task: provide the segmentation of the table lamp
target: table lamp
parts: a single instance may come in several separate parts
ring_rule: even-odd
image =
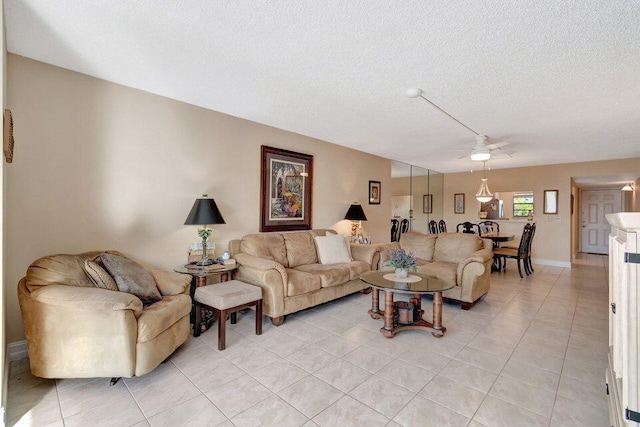
[[[195,263],[199,266],[207,266],[213,264],[214,260],[210,259],[207,255],[207,240],[212,233],[212,229],[208,228],[207,225],[214,224],[226,224],[214,200],[207,197],[207,194],[203,194],[202,198],[196,199],[186,220],[184,225],[203,225],[203,228],[198,229],[198,234],[202,239],[203,252],[201,260]]]
[[[358,228],[360,227],[361,221],[368,221],[361,205],[354,203],[349,208],[344,218],[346,220],[352,221],[352,225],[351,230],[352,236],[355,236]]]

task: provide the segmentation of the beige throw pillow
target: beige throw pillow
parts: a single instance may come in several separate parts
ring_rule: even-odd
[[[345,238],[339,234],[333,234],[327,233],[327,236],[316,236],[315,240],[317,251],[318,259],[321,264],[328,264],[347,263],[352,261]]]
[[[115,280],[119,291],[133,294],[139,298],[146,306],[162,300],[162,297],[151,274],[144,269],[141,265],[132,260],[125,257],[106,253],[101,253],[100,258],[105,268]]]
[[[103,289],[118,291],[117,283],[114,280],[100,264],[94,260],[85,260],[84,267],[85,267],[85,271],[93,284],[97,287]],[[95,258],[99,261],[100,257]]]

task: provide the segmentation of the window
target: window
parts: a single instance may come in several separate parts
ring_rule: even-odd
[[[513,217],[527,217],[530,210],[533,214],[534,208],[534,197],[533,192],[513,192]]]

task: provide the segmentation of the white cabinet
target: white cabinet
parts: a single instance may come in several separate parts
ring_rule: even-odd
[[[640,213],[618,213],[605,215],[612,227],[609,239],[609,300],[610,304],[609,315],[609,365],[606,373],[611,426],[640,427],[640,394],[639,367],[640,317],[639,312],[640,302],[639,283],[640,257],[639,253],[640,233]]]

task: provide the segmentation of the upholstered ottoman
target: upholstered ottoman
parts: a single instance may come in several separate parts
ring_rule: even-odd
[[[218,318],[218,350],[225,350],[226,324],[227,315],[230,314],[232,324],[236,324],[236,312],[243,309],[254,306],[256,307],[255,320],[255,325],[256,335],[261,335],[262,331],[262,291],[260,287],[250,285],[238,280],[232,280],[217,284],[199,287],[195,290],[194,299],[196,309],[194,325],[194,337],[199,336],[201,331],[201,312],[200,308],[206,308],[216,313]]]

